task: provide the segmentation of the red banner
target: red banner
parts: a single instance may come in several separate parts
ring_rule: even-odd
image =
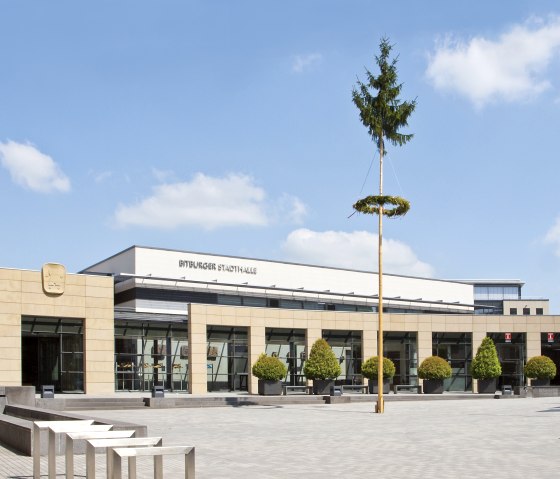
[[[505,334],[505,342],[507,343],[511,343],[512,338],[512,334],[511,332],[507,332],[503,334]]]
[[[554,341],[554,333],[549,332],[548,331],[547,336],[548,343],[553,343]]]

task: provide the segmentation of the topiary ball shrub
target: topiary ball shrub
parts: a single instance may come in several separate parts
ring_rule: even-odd
[[[484,380],[496,378],[500,376],[502,372],[502,370],[493,340],[489,337],[485,337],[482,341],[472,362],[471,367],[471,373],[473,378],[479,380]]]
[[[361,371],[362,375],[368,379],[373,380],[378,378],[378,365],[379,363],[377,355],[368,359],[362,364]],[[383,357],[383,378],[392,378],[395,374],[395,365],[391,359]]]
[[[322,380],[333,379],[339,376],[341,372],[341,368],[338,359],[327,342],[323,339],[319,339],[313,344],[308,358],[303,368],[304,375],[309,379],[315,379]]]
[[[418,369],[418,374],[419,378],[431,380],[432,379],[445,379],[451,377],[452,373],[452,369],[448,362],[444,359],[440,357],[436,356],[432,356],[423,360],[421,364]]]
[[[557,373],[557,369],[555,364],[549,357],[545,356],[537,356],[529,359],[524,369],[524,373],[528,378],[537,379],[551,379],[555,377]]]
[[[259,379],[277,381],[285,378],[287,372],[287,368],[283,362],[279,358],[268,356],[264,353],[262,353],[252,367],[252,374]]]

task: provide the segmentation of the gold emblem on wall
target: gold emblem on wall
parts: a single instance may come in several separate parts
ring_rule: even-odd
[[[62,264],[52,263],[47,263],[43,265],[42,272],[42,279],[43,289],[45,293],[62,295],[64,293],[66,274],[66,269]]]

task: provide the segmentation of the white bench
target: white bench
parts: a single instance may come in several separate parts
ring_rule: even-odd
[[[67,425],[70,431],[82,430],[83,426],[91,426],[95,420],[70,420],[68,421],[35,421],[33,424],[33,479],[40,479],[41,474],[40,469],[41,441],[41,431],[46,431],[52,425]],[[56,477],[56,465],[54,471],[54,476],[50,476],[50,464],[49,467],[49,477]],[[48,449],[50,453],[50,439],[49,437]],[[53,441],[53,452],[55,452],[55,445]]]
[[[111,461],[112,463],[112,471],[113,477],[109,479],[122,479],[122,458],[128,458],[128,479],[136,479],[136,457],[153,457],[154,461],[154,479],[163,479],[163,455],[185,455],[185,479],[195,479],[195,446],[169,446],[165,447],[140,448],[117,448],[111,449],[112,453]]]
[[[66,461],[66,465],[65,469],[66,473],[66,479],[74,479],[74,442],[80,440],[100,439],[121,438],[129,438],[135,434],[135,430],[128,430],[114,431],[108,430],[113,426],[91,426],[92,430],[85,432],[76,432],[66,433],[66,446],[65,451]]]
[[[86,445],[86,477],[89,479],[95,479],[95,452],[97,448],[104,448],[107,450],[106,455],[107,478],[111,478],[113,476],[112,471],[111,449],[118,447],[139,447],[162,446],[162,437],[142,437],[138,438],[134,437],[132,438],[102,439],[97,439],[87,440]]]

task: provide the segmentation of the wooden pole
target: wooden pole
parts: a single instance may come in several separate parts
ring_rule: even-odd
[[[381,204],[379,208],[378,229],[378,340],[377,344],[378,366],[378,398],[376,408],[376,413],[384,414],[383,381],[383,284],[382,280],[383,274],[382,251],[382,229],[383,207]],[[383,136],[380,134],[380,170],[379,193],[381,197],[383,194],[383,156],[384,152],[383,145]]]

